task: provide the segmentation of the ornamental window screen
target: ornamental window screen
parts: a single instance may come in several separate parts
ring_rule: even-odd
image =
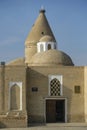
[[[61,94],[61,85],[59,80],[55,78],[54,79],[50,81],[50,95],[53,96],[60,96]]]

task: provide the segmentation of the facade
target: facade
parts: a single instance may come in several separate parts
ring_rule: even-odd
[[[45,15],[45,10],[41,9],[39,15],[30,32],[26,40],[25,41],[25,57],[16,59],[7,64],[4,63],[6,62],[1,62],[0,69],[0,127],[26,127],[31,123],[55,123],[64,122],[62,123],[71,122],[87,122],[87,78],[86,80],[87,74],[87,67],[85,66],[75,66],[72,60],[69,55],[68,56],[65,52],[58,50],[57,49],[57,42]]]

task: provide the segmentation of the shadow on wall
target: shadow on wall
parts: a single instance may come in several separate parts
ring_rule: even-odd
[[[6,125],[4,123],[0,122],[0,128],[6,128]]]
[[[67,99],[67,115],[68,113],[67,118],[67,122],[70,122],[71,118],[70,114],[71,116],[71,107],[72,97],[73,91],[67,87],[65,86],[63,86],[64,93],[64,97],[68,98]]]
[[[44,70],[36,68],[35,70],[34,67],[32,68],[28,68],[27,73],[28,71],[27,76],[27,86],[26,84],[27,88],[26,90],[27,102],[26,100],[28,115],[29,113],[29,118],[30,118],[30,114],[33,115],[33,112],[34,110],[34,112],[37,116],[39,114],[35,113],[36,112],[36,108],[40,109],[40,110],[42,109],[41,106],[43,102],[41,98],[42,96],[42,98],[44,97],[48,97],[48,90],[49,92],[48,88],[49,90],[48,85],[48,75],[50,72],[55,74],[55,73],[51,71],[45,72],[44,73],[45,69]],[[59,98],[64,97],[67,99],[67,122],[70,122],[71,118],[71,111],[72,103],[71,105],[72,101],[73,92],[72,88],[68,88],[71,86],[63,86],[63,96],[59,96]],[[39,88],[34,90],[37,90],[37,92],[33,92],[32,89],[32,87]],[[32,105],[31,111],[30,109],[30,105]],[[32,112],[32,107],[33,109],[33,110]],[[33,120],[33,119],[29,119],[32,120]]]
[[[26,91],[26,97],[27,101],[26,99],[27,108],[28,118],[29,116],[28,120],[30,123],[35,122],[33,123],[39,122],[39,123],[43,122],[44,118],[44,117],[43,113],[44,114],[43,110],[44,112],[43,108],[44,110],[43,105],[43,97],[49,96],[48,95],[48,77],[42,73],[41,73],[36,70],[29,68],[27,72],[28,72],[27,75],[27,81],[26,88],[27,86]],[[39,110],[39,114],[38,112]]]

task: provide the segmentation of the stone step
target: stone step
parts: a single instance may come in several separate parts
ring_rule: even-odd
[[[25,128],[10,128],[0,129],[1,130],[16,130],[14,129],[19,130],[87,130],[87,123],[51,123],[47,124],[43,125],[45,124],[33,124],[32,126]]]
[[[78,126],[83,127],[87,127],[87,123],[47,123],[46,126],[51,126],[64,127],[80,127]]]

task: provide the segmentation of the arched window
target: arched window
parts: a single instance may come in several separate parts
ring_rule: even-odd
[[[52,80],[51,79],[50,86],[50,95],[53,96],[60,96],[61,94],[61,85],[59,80],[55,78]]]
[[[43,52],[44,51],[43,44],[41,44],[40,47],[40,52]]]
[[[48,50],[52,49],[51,48],[51,45],[49,43],[48,45]]]
[[[19,110],[20,108],[20,87],[16,84],[15,84],[11,87],[10,92],[10,109],[13,110]]]

